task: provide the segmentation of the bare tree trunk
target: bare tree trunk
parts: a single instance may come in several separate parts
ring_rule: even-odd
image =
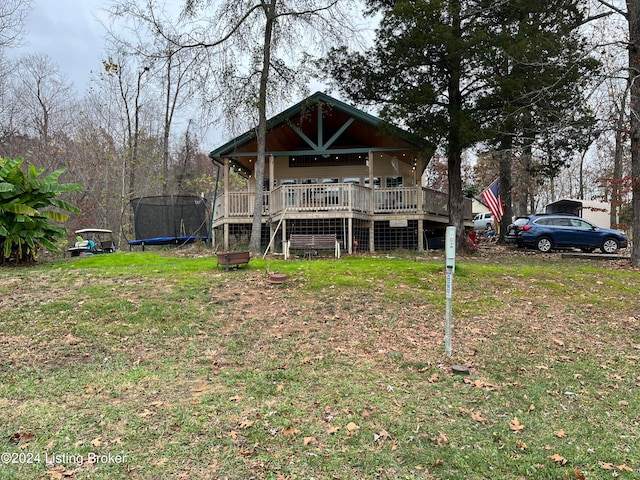
[[[173,56],[169,55],[167,59],[166,73],[165,78],[166,82],[165,89],[165,104],[162,148],[163,152],[162,173],[163,178],[161,182],[163,195],[168,195],[169,159],[169,149],[172,111],[171,110],[171,96],[172,80],[171,73]]]
[[[620,191],[622,175],[623,149],[623,140],[625,131],[626,113],[626,100],[627,94],[626,91],[622,97],[620,105],[619,104],[618,118],[616,125],[615,140],[614,165],[611,184],[611,196],[610,223],[613,229],[619,222],[619,213],[621,202],[620,195]]]
[[[449,98],[448,106],[450,119],[450,124],[448,136],[448,154],[449,196],[448,201],[449,223],[456,228],[456,240],[457,250],[461,251],[465,248],[464,213],[464,207],[462,187],[462,144],[461,119],[463,106],[461,81],[462,69],[462,60],[458,51],[450,55],[450,76],[448,88]],[[453,29],[459,37],[463,36],[460,15],[461,9],[460,2],[456,0],[452,2],[451,11],[453,18]]]
[[[532,160],[533,156],[531,143],[527,143],[523,148],[522,157],[522,175],[519,179],[521,183],[520,190],[522,192],[518,202],[517,215],[524,215],[528,213],[535,213],[534,189],[533,185],[534,181],[532,173]]]
[[[142,77],[145,70],[138,73],[137,82],[137,87],[135,97],[134,113],[133,132],[133,136],[131,140],[131,152],[129,169],[129,200],[133,199],[135,191],[135,173],[138,161],[139,138],[140,132],[140,101]]]
[[[512,181],[512,136],[506,136],[503,140],[500,153],[499,184],[500,193],[504,207],[504,213],[500,222],[499,235],[500,242],[504,242],[504,236],[508,226],[511,222],[513,214],[511,193]]]
[[[627,0],[629,31],[629,67],[630,91],[631,159],[632,191],[633,230],[631,260],[634,266],[640,266],[640,3],[636,0]]]
[[[263,61],[260,79],[258,105],[257,150],[257,159],[254,171],[255,189],[255,198],[252,228],[249,246],[250,253],[261,253],[262,219],[266,140],[266,123],[267,91],[269,75],[269,70],[271,58],[271,44],[274,24],[276,20],[276,0],[271,1],[263,4],[266,20],[264,35],[263,54]]]

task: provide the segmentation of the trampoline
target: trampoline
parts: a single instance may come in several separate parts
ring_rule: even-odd
[[[200,241],[208,241],[207,214],[207,202],[205,198],[196,196],[168,195],[136,198],[129,202],[133,213],[134,228],[136,239],[128,241],[130,249],[135,246],[140,246],[144,252],[145,246],[169,245],[174,246],[181,246]]]

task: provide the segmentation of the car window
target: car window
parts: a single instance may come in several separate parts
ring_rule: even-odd
[[[572,219],[571,222],[572,226],[580,228],[584,228],[589,229],[591,228],[591,224],[583,220],[579,219]]]
[[[554,219],[554,224],[558,226],[568,227],[572,225],[572,220],[567,218],[558,218]]]
[[[539,225],[551,225],[553,224],[552,221],[554,219],[546,218],[541,218],[533,222]]]

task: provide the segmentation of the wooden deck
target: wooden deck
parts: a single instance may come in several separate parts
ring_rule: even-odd
[[[434,219],[440,218],[444,221],[448,220],[447,194],[433,190],[419,187],[406,187],[373,189],[353,184],[338,183],[325,185],[290,185],[277,187],[272,192],[264,192],[263,215],[276,218],[287,211],[287,217],[304,218],[343,217],[375,219],[386,219],[430,216]],[[219,196],[215,208],[214,224],[223,220],[246,219],[253,216],[255,194],[244,192],[230,192]],[[471,203],[465,200],[465,218],[471,218]]]

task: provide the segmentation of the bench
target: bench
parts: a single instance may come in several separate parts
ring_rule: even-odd
[[[250,254],[247,250],[247,252],[237,252],[221,253],[217,253],[217,266],[224,265],[227,272],[230,266],[234,266],[237,268],[242,265],[247,265],[250,260]]]
[[[295,234],[290,236],[290,238],[284,245],[284,255],[285,259],[288,259],[290,255],[290,250],[305,250],[305,257],[311,258],[314,252],[318,250],[333,250],[335,258],[340,258],[340,245],[336,237],[336,234]]]

